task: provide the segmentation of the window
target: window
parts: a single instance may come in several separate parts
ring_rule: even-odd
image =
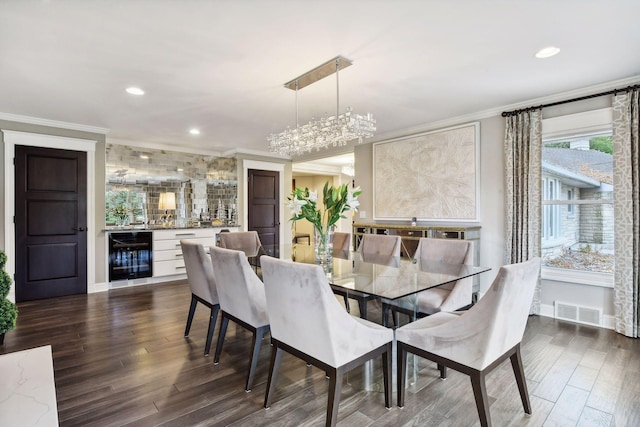
[[[589,274],[612,274],[614,256],[613,175],[612,136],[610,132],[604,134],[584,136],[577,135],[543,141],[542,166],[542,215],[541,244],[544,268],[542,277],[591,284],[602,283],[602,278],[588,279]],[[564,278],[551,277],[551,270]],[[558,273],[557,269],[565,270]]]
[[[552,239],[556,239],[560,237],[560,228],[561,224],[560,209],[560,205],[548,204],[544,204],[542,210],[543,214],[542,225],[542,239],[548,241]],[[543,173],[543,187],[542,196],[543,200],[548,201],[558,200],[559,198],[561,183],[560,185],[560,180],[546,177],[545,178]]]

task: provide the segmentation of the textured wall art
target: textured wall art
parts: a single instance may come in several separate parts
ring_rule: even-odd
[[[409,220],[414,216],[420,221],[441,221],[466,222],[478,220],[479,130],[479,122],[373,144],[374,200],[374,220]]]

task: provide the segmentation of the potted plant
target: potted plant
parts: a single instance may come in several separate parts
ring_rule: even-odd
[[[5,333],[15,328],[18,311],[16,305],[7,299],[12,281],[8,273],[4,269],[7,259],[7,257],[4,251],[0,250],[0,345],[3,344]]]
[[[294,222],[301,219],[305,219],[314,225],[314,242],[316,254],[316,262],[321,263],[330,262],[332,253],[332,230],[338,220],[342,218],[346,218],[345,213],[352,210],[356,211],[359,204],[357,198],[361,193],[360,186],[349,191],[348,186],[344,184],[337,187],[331,186],[326,182],[324,186],[322,199],[324,206],[324,212],[318,206],[318,195],[316,191],[311,191],[307,188],[296,188],[288,199],[288,206],[291,210],[293,215],[290,221]]]

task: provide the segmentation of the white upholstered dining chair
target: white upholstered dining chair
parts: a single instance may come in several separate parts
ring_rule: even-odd
[[[206,306],[211,310],[205,347],[203,355],[208,356],[210,349],[214,330],[220,306],[217,292],[217,288],[211,260],[204,248],[201,244],[187,240],[180,240],[187,276],[192,296],[184,336],[188,337],[198,302]]]
[[[269,321],[266,309],[266,298],[263,284],[251,268],[243,251],[214,247],[210,248],[211,261],[215,272],[222,315],[221,323],[214,358],[215,365],[219,362],[229,320],[249,330],[253,335],[249,370],[245,390],[250,392],[252,385],[262,341],[265,333],[269,331]]]
[[[440,370],[441,378],[446,378],[447,367],[469,375],[471,381],[481,425],[490,426],[489,402],[485,382],[485,376],[506,359],[510,358],[524,409],[527,414],[531,414],[531,409],[520,351],[520,344],[524,332],[540,270],[540,258],[534,258],[525,262],[501,267],[494,281],[483,297],[472,307],[461,314],[446,312],[439,312],[396,329],[397,351],[397,368],[398,406],[404,407],[407,353],[411,353],[436,362]]]
[[[326,425],[331,426],[336,424],[343,374],[377,356],[382,356],[385,394],[385,407],[390,408],[391,390],[391,363],[393,331],[368,321],[351,316],[340,305],[334,296],[321,266],[291,262],[265,256],[262,261],[263,273],[266,292],[268,313],[271,326],[272,352],[269,377],[265,399],[265,408],[269,407],[273,398],[278,371],[283,350],[290,353],[325,371],[330,381],[326,421]]]

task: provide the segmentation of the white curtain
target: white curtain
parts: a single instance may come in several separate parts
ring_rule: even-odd
[[[504,262],[508,264],[522,262],[541,254],[540,242],[541,220],[541,160],[542,150],[541,127],[542,122],[540,110],[522,112],[507,117],[504,144],[506,181],[505,186],[506,208],[506,238]],[[538,281],[530,313],[539,315],[540,307],[540,284]]]
[[[640,272],[639,268],[640,246],[640,119],[639,89],[615,95],[613,102],[613,133],[614,181],[615,193],[614,204],[615,226],[615,258],[614,291],[615,325],[616,331],[630,337],[638,338],[640,326]]]

